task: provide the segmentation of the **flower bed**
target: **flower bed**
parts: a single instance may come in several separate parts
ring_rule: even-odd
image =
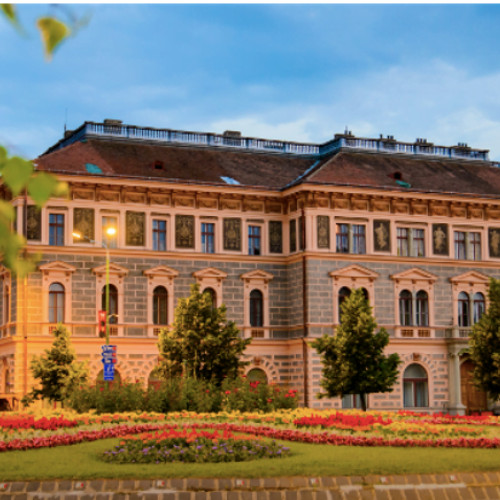
[[[237,436],[225,429],[221,435],[217,430],[210,432],[184,428],[153,433],[148,433],[130,437],[122,441],[114,449],[103,452],[102,458],[107,462],[120,463],[163,463],[172,462],[195,463],[222,462],[238,462],[264,458],[278,458],[290,454],[289,448],[279,445],[274,441],[268,442],[246,436]]]
[[[4,414],[0,419],[0,451],[16,450],[64,445],[107,438],[128,436],[145,431],[167,431],[181,428],[237,432],[266,438],[313,443],[356,446],[378,446],[469,447],[500,448],[499,418],[489,415],[460,417],[441,414],[428,415],[409,412],[362,412],[355,410],[340,411],[336,410],[321,411],[301,408],[290,410],[282,410],[264,414],[256,412],[242,413],[235,411],[214,413],[176,412],[165,414],[149,413],[91,414],[78,414],[66,411],[49,411],[34,413],[16,413]]]

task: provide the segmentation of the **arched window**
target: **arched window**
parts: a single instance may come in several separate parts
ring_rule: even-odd
[[[118,323],[118,292],[117,287],[110,283],[109,288],[109,324],[114,324]],[[104,286],[102,290],[102,300],[101,307],[102,305],[102,310],[106,310],[106,286]]]
[[[65,290],[63,285],[59,283],[52,283],[49,288],[49,300],[48,321],[51,323],[60,323],[64,322],[64,310],[65,294]]]
[[[416,326],[429,326],[429,314],[428,295],[426,291],[420,290],[416,295]]]
[[[157,286],[153,292],[153,324],[158,325],[168,325],[168,292],[164,286]]]
[[[347,287],[343,287],[339,290],[338,295],[338,304],[339,324],[341,318],[342,310],[341,306],[346,299],[350,296],[351,292],[351,290]]]
[[[411,292],[407,290],[400,291],[399,299],[400,319],[400,326],[412,326],[412,296]]]
[[[247,374],[247,378],[249,382],[257,382],[266,384],[268,383],[268,379],[266,374],[262,369],[258,368],[252,368]]]
[[[253,327],[263,327],[263,297],[262,293],[258,290],[252,290],[250,294],[250,325]]]
[[[469,295],[465,292],[460,292],[458,298],[458,320],[459,326],[466,327],[470,326],[470,309]]]
[[[207,294],[210,296],[212,307],[212,309],[215,309],[216,307],[217,302],[217,298],[215,290],[212,288],[205,288],[205,291],[204,289],[203,294]]]
[[[483,294],[479,292],[477,292],[474,296],[474,300],[473,317],[474,323],[478,322],[485,311],[485,298]]]
[[[160,388],[164,381],[160,375],[157,368],[154,368],[150,373],[148,379],[148,388],[154,388],[156,391]]]
[[[427,374],[424,368],[417,364],[411,364],[406,368],[403,377],[404,407],[428,407],[428,379]]]

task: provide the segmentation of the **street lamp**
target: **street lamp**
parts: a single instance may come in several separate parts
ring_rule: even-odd
[[[106,249],[106,261],[105,302],[106,324],[106,345],[109,345],[109,290],[109,267],[110,261],[109,246],[109,242],[106,240],[102,240],[102,247]],[[88,242],[92,243],[96,243],[96,241],[89,238],[76,231],[72,233],[74,238],[78,239],[82,239]],[[116,235],[116,227],[109,226],[105,229],[105,233],[108,237],[112,237]]]

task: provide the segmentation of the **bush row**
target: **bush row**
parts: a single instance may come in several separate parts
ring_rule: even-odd
[[[83,386],[73,392],[64,404],[81,413],[94,410],[98,413],[110,413],[130,411],[150,411],[164,413],[175,411],[213,412],[238,410],[243,411],[272,411],[279,409],[296,408],[298,404],[297,391],[283,389],[275,385],[271,385],[255,381],[249,381],[243,377],[235,379],[226,379],[220,388],[212,383],[191,378],[178,377],[170,379],[157,386],[146,389],[140,383],[132,383],[112,384],[108,387],[103,383],[93,386]]]

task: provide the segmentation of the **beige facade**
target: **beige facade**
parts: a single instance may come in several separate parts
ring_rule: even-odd
[[[437,147],[430,152],[405,144],[366,151],[369,145],[386,142],[339,136],[325,145],[310,145],[214,135],[200,143],[206,134],[187,133],[181,145],[172,130],[161,139],[124,136],[132,128],[117,123],[86,124],[38,158],[38,168],[54,172],[71,186],[71,199],[52,199],[38,214],[27,197],[12,198],[18,217],[17,231],[27,236],[29,253],[42,255],[36,271],[22,281],[1,268],[0,398],[15,404],[33,384],[28,368],[30,358],[52,344],[51,329],[59,319],[69,328],[79,359],[87,361],[93,379],[102,370],[101,353],[102,338],[98,337],[97,312],[101,309],[108,250],[115,320],[111,326],[112,342],[118,346],[118,370],[122,379],[147,383],[158,361],[157,336],[160,329],[172,322],[177,299],[188,295],[191,282],[212,293],[217,305],[224,303],[243,336],[253,338],[244,356],[251,362],[246,371],[260,369],[269,381],[298,389],[305,405],[316,407],[356,406],[356,397],[317,400],[322,365],[310,342],[322,334],[335,334],[342,297],[354,288],[364,288],[379,325],[385,327],[392,337],[387,352],[398,352],[403,362],[393,392],[368,396],[369,408],[459,412],[485,410],[488,402],[469,385],[470,364],[464,352],[471,326],[486,307],[488,277],[500,278],[500,191],[481,193],[485,177],[494,191],[500,170],[488,160],[484,151]],[[442,176],[453,170],[449,188],[435,189],[435,181],[421,174],[424,167]],[[105,230],[110,223],[118,230],[115,240],[106,239]],[[261,150],[269,143],[279,151]],[[76,230],[85,237],[79,240],[71,235]]]

